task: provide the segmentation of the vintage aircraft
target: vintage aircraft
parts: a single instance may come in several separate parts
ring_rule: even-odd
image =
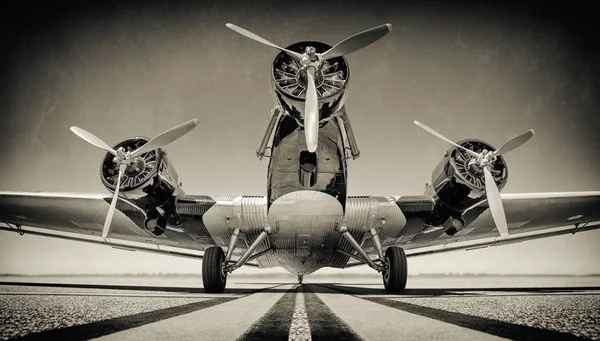
[[[258,159],[269,158],[266,196],[213,197],[205,195],[185,195],[174,166],[168,159],[163,147],[192,130],[199,120],[186,122],[152,139],[131,136],[112,147],[82,128],[72,127],[73,132],[88,142],[107,151],[101,163],[100,180],[113,196],[99,194],[0,192],[0,221],[4,230],[97,243],[125,249],[201,258],[203,282],[206,292],[224,292],[228,274],[245,265],[262,268],[282,267],[302,280],[304,276],[324,267],[343,268],[365,264],[382,274],[385,290],[398,293],[405,288],[407,279],[407,256],[501,245],[600,228],[600,192],[509,194],[499,194],[507,182],[507,165],[503,155],[520,146],[533,136],[533,130],[526,131],[496,149],[486,142],[470,138],[455,143],[418,121],[414,124],[451,144],[432,174],[432,182],[421,196],[349,196],[347,192],[347,160],[360,156],[345,105],[350,76],[348,63],[344,56],[375,42],[391,31],[391,25],[381,25],[354,35],[333,46],[313,41],[299,42],[283,48],[233,24],[226,24],[231,30],[281,51],[274,58],[271,74],[275,103],[264,137],[257,151]]]

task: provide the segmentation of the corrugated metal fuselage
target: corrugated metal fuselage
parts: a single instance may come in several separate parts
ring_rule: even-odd
[[[315,153],[308,153],[305,142],[304,131],[292,117],[286,115],[276,128],[268,170],[268,181],[267,202],[269,223],[278,231],[268,237],[273,251],[259,261],[262,266],[281,266],[292,273],[301,275],[311,273],[322,267],[335,265],[338,253],[334,250],[339,246],[342,237],[335,229],[343,223],[347,195],[346,191],[347,167],[344,151],[344,142],[340,128],[335,120],[330,120],[320,126],[318,148]],[[348,259],[337,259],[338,262],[346,263]]]

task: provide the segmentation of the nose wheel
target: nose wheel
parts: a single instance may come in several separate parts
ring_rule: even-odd
[[[383,271],[382,270],[384,286],[387,292],[396,293],[403,291],[405,289],[407,281],[407,273],[408,273],[406,256],[402,248],[393,246],[387,249],[385,253]]]
[[[301,284],[302,284],[303,280],[303,275],[298,275],[298,283]]]

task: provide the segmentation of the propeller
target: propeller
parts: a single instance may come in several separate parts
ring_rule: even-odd
[[[71,131],[89,143],[107,151],[113,155],[117,157],[117,152],[102,140],[93,134],[83,129],[74,126],[70,128]]]
[[[530,129],[514,137],[503,145],[493,153],[497,156],[505,154],[519,147],[530,139],[534,134],[534,130]]]
[[[505,213],[499,190],[491,172],[491,168],[497,157],[507,153],[519,147],[529,140],[535,134],[533,129],[528,130],[514,137],[508,141],[497,150],[488,152],[478,153],[463,147],[454,142],[427,126],[417,121],[414,121],[415,124],[435,136],[447,142],[464,150],[474,157],[477,165],[483,169],[485,181],[485,192],[492,217],[498,230],[503,237],[508,236],[509,232]]]
[[[305,105],[305,116],[304,120],[306,144],[309,152],[313,153],[316,151],[318,143],[319,119],[318,97],[315,85],[314,74],[315,69],[312,67],[307,68],[307,76],[308,78]]]
[[[131,152],[127,152],[121,148],[115,150],[102,140],[93,134],[81,128],[74,126],[70,128],[71,131],[89,143],[95,146],[105,150],[115,156],[115,163],[119,165],[119,170],[117,182],[109,210],[103,227],[102,236],[103,240],[107,237],[114,214],[121,185],[121,180],[127,167],[132,165],[136,157],[144,153],[163,147],[172,142],[182,137],[198,125],[199,119],[193,119],[168,130],[158,135],[146,143],[141,147]]]
[[[153,138],[141,147],[131,153],[131,157],[133,158],[150,151],[156,149],[161,148],[174,141],[180,138],[196,127],[200,121],[197,119],[193,119],[168,130],[157,136]]]
[[[326,60],[350,54],[371,44],[383,37],[392,30],[392,24],[384,24],[358,33],[342,41],[323,53],[317,54],[321,60]]]
[[[116,206],[117,201],[121,183],[121,179],[127,167],[127,163],[121,162],[119,165],[119,171],[118,178],[114,193],[108,213],[103,227],[102,236],[105,240],[108,234]]]
[[[439,138],[457,147],[462,149],[467,152],[467,153],[473,157],[480,157],[480,154],[479,154],[456,143],[447,138],[434,130],[418,121],[415,120],[414,123],[426,131]]]
[[[299,61],[304,57],[304,55],[278,46],[263,38],[249,31],[231,23],[227,23],[226,26],[242,35],[271,47],[278,49],[286,53],[292,57]]]
[[[314,47],[307,47],[303,54],[283,48],[247,30],[233,24],[227,22],[226,26],[238,33],[256,41],[284,52],[300,62],[307,75],[304,121],[306,145],[309,152],[315,152],[318,144],[319,120],[319,114],[318,95],[315,83],[315,72],[319,71],[323,61],[352,53],[365,47],[375,42],[390,32],[392,28],[392,24],[385,24],[363,31],[343,40],[328,50],[322,53],[316,53]]]

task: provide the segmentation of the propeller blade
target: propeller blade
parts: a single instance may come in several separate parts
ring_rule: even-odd
[[[508,227],[504,210],[502,202],[498,188],[490,171],[489,166],[484,167],[485,183],[486,194],[491,214],[497,228],[502,236],[509,236]]]
[[[107,151],[113,155],[118,156],[115,150],[102,140],[93,134],[81,128],[75,126],[71,126],[70,130],[81,138],[89,143]]]
[[[389,33],[392,29],[392,24],[384,24],[358,33],[342,41],[323,53],[319,54],[319,57],[323,60],[329,59],[349,54],[365,47],[373,43]]]
[[[481,156],[480,154],[461,146],[447,138],[442,135],[434,130],[425,125],[420,122],[415,120],[414,123],[421,128],[435,136],[451,144],[464,150],[470,155],[473,157],[477,158]]]
[[[319,119],[318,96],[315,85],[314,73],[315,69],[312,67],[307,68],[307,87],[305,105],[304,121],[306,145],[309,152],[315,152],[317,148],[319,128]]]
[[[131,157],[135,157],[155,149],[161,148],[174,141],[180,138],[196,127],[200,120],[197,119],[193,119],[168,130],[157,136],[152,139],[145,144],[141,147],[131,153]]]
[[[261,37],[247,30],[233,24],[227,22],[226,26],[231,29],[238,33],[247,37],[254,40],[269,46],[280,50],[287,53],[289,55],[299,61],[303,58],[303,54],[296,52],[280,47]]]
[[[104,225],[102,233],[102,238],[106,240],[114,214],[118,197],[121,181],[122,176],[127,166],[124,162],[119,165],[119,173],[117,182],[113,197]]]
[[[514,137],[508,141],[497,150],[493,153],[497,156],[505,154],[519,147],[529,140],[534,134],[534,129],[530,129]]]

